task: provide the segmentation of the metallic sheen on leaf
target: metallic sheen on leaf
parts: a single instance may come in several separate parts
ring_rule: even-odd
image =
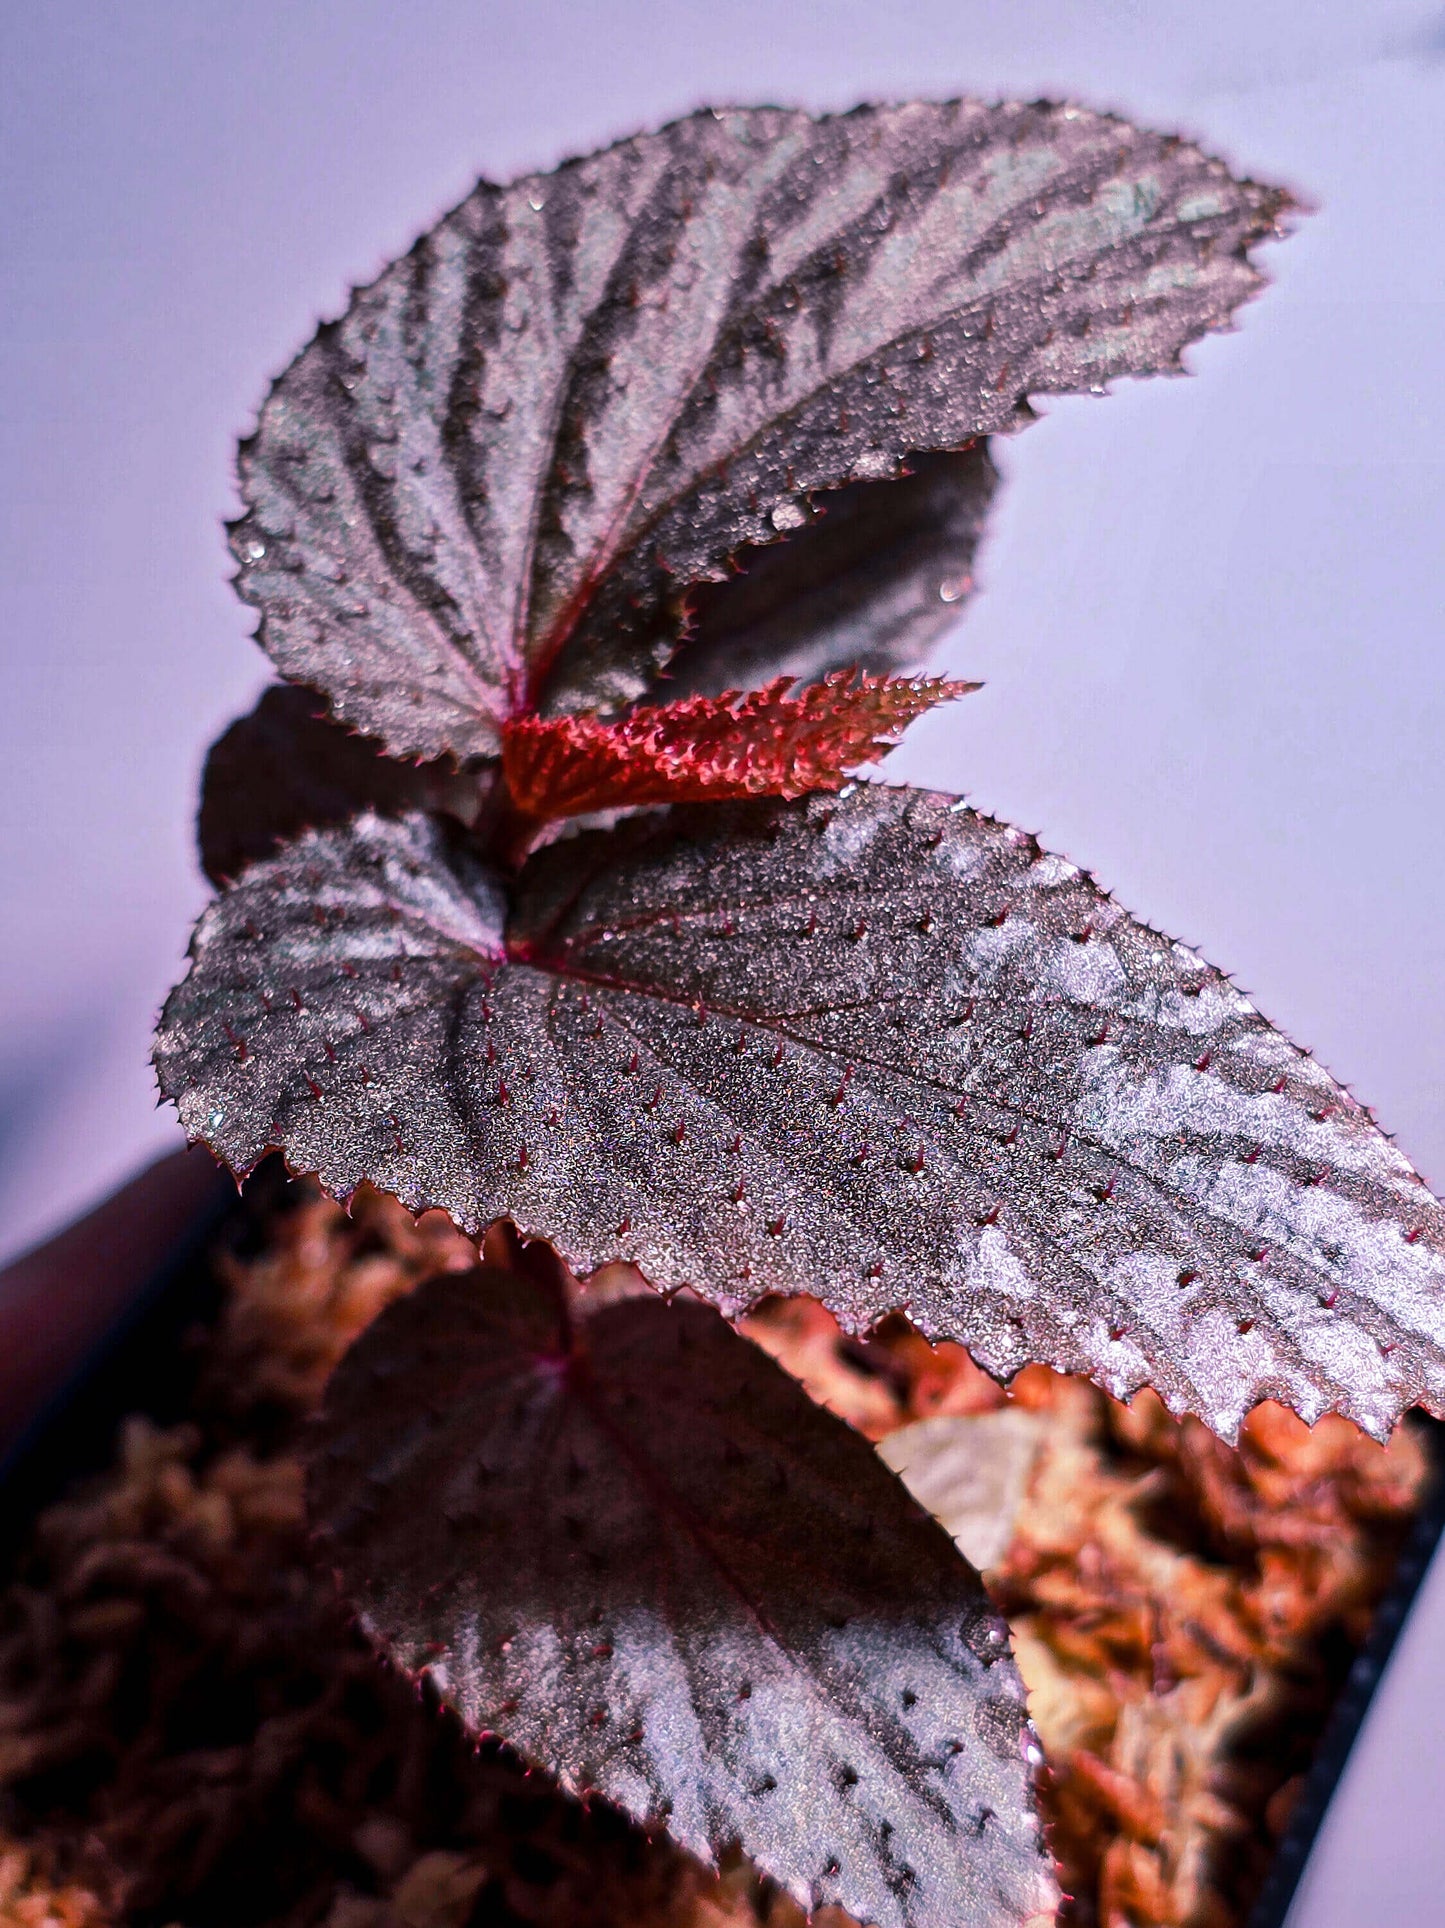
[[[1025,1701],[1003,1626],[974,1572],[858,1433],[811,1402],[798,1383],[706,1306],[645,1295],[590,1309],[535,1246],[512,1265],[438,1277],[384,1313],[337,1369],[311,1450],[309,1497],[331,1559],[367,1630],[413,1672],[424,1671],[475,1733],[498,1733],[577,1793],[597,1792],[710,1862],[734,1842],[808,1908],[834,1902],[880,1928],[1009,1928],[1052,1921],[1059,1898],[1032,1808]]]
[[[1029,395],[1099,389],[1114,377],[1176,368],[1185,345],[1225,323],[1261,280],[1245,251],[1274,230],[1289,197],[1242,180],[1187,143],[1071,106],[960,102],[868,107],[824,119],[773,109],[707,112],[503,188],[485,182],[327,324],[276,383],[239,458],[245,512],[231,529],[241,594],[261,612],[260,639],[284,675],[325,689],[337,714],[399,755],[493,754],[508,717],[612,708],[643,695],[679,636],[690,591],[724,576],[731,555],[805,526],[813,492],[898,475],[908,454],[956,449],[1027,420]]]
[[[769,1291],[814,1293],[855,1330],[900,1307],[930,1336],[959,1339],[1001,1376],[1032,1360],[1090,1374],[1121,1397],[1144,1383],[1228,1436],[1257,1401],[1275,1396],[1310,1419],[1331,1408],[1382,1434],[1411,1403],[1445,1410],[1445,1212],[1361,1106],[1193,952],[1134,921],[1074,866],[948,797],[863,783],[836,797],[675,808],[555,842],[528,861],[513,899],[423,817],[309,836],[246,876],[202,918],[191,973],[166,1004],[156,1062],[187,1129],[243,1170],[274,1143],[340,1195],[368,1178],[415,1208],[439,1204],[469,1229],[506,1214],[550,1235],[579,1268],[625,1257],[662,1287],[690,1285],[733,1312]]]

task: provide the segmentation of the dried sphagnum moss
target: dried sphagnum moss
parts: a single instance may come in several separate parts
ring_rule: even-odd
[[[799,1911],[742,1865],[715,1880],[666,1843],[651,1843],[609,1811],[568,1802],[493,1747],[474,1752],[451,1721],[373,1661],[306,1560],[294,1432],[344,1348],[385,1304],[438,1268],[471,1264],[474,1249],[441,1220],[413,1221],[381,1198],[359,1198],[353,1216],[303,1190],[255,1256],[220,1260],[227,1291],[185,1423],[163,1430],[135,1417],[123,1428],[115,1466],[44,1514],[0,1604],[0,1922],[345,1928],[506,1928],[518,1922],[604,1928],[799,1928]],[[1126,1410],[1084,1383],[1030,1368],[1008,1395],[1040,1415],[1040,1450],[1007,1554],[987,1578],[1005,1608],[1053,1774],[1043,1795],[1076,1922],[1118,1928],[1220,1928],[1239,1922],[1272,1851],[1336,1687],[1385,1583],[1426,1474],[1420,1443],[1406,1430],[1384,1451],[1338,1420],[1310,1429],[1276,1407],[1253,1415],[1237,1454],[1144,1396]],[[763,1309],[748,1330],[872,1438],[929,1414],[987,1412],[1006,1398],[956,1347],[930,1348],[899,1321],[865,1347],[842,1339],[820,1307],[797,1301]]]
[[[1123,1407],[1086,1382],[1031,1366],[1004,1392],[954,1346],[931,1347],[898,1320],[865,1349],[843,1341],[822,1309],[801,1300],[772,1308],[758,1337],[830,1404],[875,1439],[930,1413],[982,1414],[1010,1403],[1041,1415],[1041,1445],[1006,1556],[984,1576],[1006,1615],[1051,1774],[1042,1796],[1074,1921],[1114,1928],[1237,1928],[1258,1891],[1343,1674],[1363,1639],[1429,1475],[1423,1445],[1407,1426],[1383,1449],[1338,1418],[1310,1427],[1276,1404],[1257,1409],[1233,1451],[1195,1420],[1173,1421],[1152,1392]]]
[[[23,1847],[0,1845],[0,1923],[6,1928],[106,1928],[108,1917],[99,1897],[83,1886],[57,1884],[44,1866],[43,1858]]]

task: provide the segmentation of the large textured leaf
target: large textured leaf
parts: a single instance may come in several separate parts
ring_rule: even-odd
[[[553,844],[528,862],[509,917],[501,889],[422,818],[309,837],[232,889],[201,920],[190,975],[167,1003],[157,1047],[161,1083],[189,1130],[242,1170],[274,1143],[342,1195],[367,1177],[414,1207],[439,1204],[472,1229],[506,1213],[550,1234],[579,1267],[627,1257],[663,1287],[690,1284],[733,1311],[767,1291],[812,1292],[855,1329],[902,1305],[929,1335],[960,1339],[1000,1375],[1034,1359],[1090,1374],[1120,1396],[1147,1382],[1228,1436],[1254,1402],[1274,1395],[1310,1417],[1333,1407],[1380,1433],[1412,1402],[1445,1409],[1445,1213],[1363,1109],[1195,954],[1136,923],[1072,865],[947,797],[866,784],[838,797],[680,809]]]
[[[785,540],[742,551],[733,564],[742,572],[701,586],[689,597],[688,638],[662,674],[668,698],[753,686],[781,673],[808,683],[844,666],[879,674],[914,670],[960,614],[976,589],[975,560],[999,477],[986,441],[964,449],[909,457],[907,475],[882,481],[854,483],[817,497],[808,522]]]
[[[232,724],[212,746],[205,765],[196,834],[203,868],[212,882],[225,882],[302,830],[342,823],[367,807],[390,815],[418,809],[446,810],[471,823],[484,801],[492,772],[459,770],[450,757],[418,765],[387,758],[378,745],[328,718],[323,700],[313,690],[274,684],[264,691],[255,708]]]
[[[814,1404],[781,1368],[704,1306],[643,1296],[569,1317],[562,1278],[548,1277],[534,1250],[519,1267],[440,1277],[385,1312],[336,1372],[312,1455],[309,1499],[364,1625],[414,1671],[424,1669],[476,1733],[499,1733],[577,1792],[597,1791],[709,1862],[734,1841],[808,1907],[833,1902],[881,1928],[1009,1928],[1052,1921],[1058,1896],[1032,1811],[1024,1692],[977,1575],[856,1432]]]
[[[522,811],[539,818],[578,815],[618,806],[772,795],[790,797],[843,787],[846,771],[883,759],[915,717],[980,687],[974,683],[861,675],[836,669],[821,682],[796,690],[786,675],[753,692],[734,690],[636,710],[615,723],[588,716],[524,717],[504,727],[502,765],[511,794]]]
[[[1072,107],[962,102],[863,108],[823,120],[779,110],[708,112],[503,189],[484,183],[326,326],[277,382],[239,459],[246,512],[232,528],[242,594],[262,611],[261,639],[285,675],[325,688],[338,714],[400,754],[493,753],[506,718],[538,705],[555,714],[635,699],[674,638],[688,587],[723,575],[729,555],[803,525],[810,492],[895,474],[907,452],[952,449],[1026,419],[1028,395],[1098,387],[1114,376],[1176,367],[1182,346],[1225,320],[1259,282],[1245,249],[1271,231],[1288,197],[1242,181],[1188,144]]]

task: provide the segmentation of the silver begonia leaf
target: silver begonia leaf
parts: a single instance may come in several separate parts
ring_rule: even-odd
[[[659,812],[553,843],[528,861],[511,898],[434,820],[416,817],[307,836],[246,875],[201,920],[190,974],[166,1004],[156,1062],[187,1129],[243,1170],[274,1145],[340,1195],[367,1178],[415,1208],[439,1205],[470,1229],[505,1214],[550,1236],[578,1268],[628,1258],[661,1288],[690,1285],[733,1314],[768,1292],[812,1292],[853,1330],[901,1307],[927,1335],[961,1340],[1000,1376],[1032,1360],[1090,1374],[1118,1396],[1145,1384],[1229,1437],[1255,1402],[1276,1396],[1309,1418],[1337,1409],[1379,1435],[1413,1402],[1445,1409],[1445,1213],[1362,1107],[1197,955],[1131,919],[1078,868],[946,796],[866,784],[837,796]]]
[[[786,536],[808,522],[813,492],[898,475],[908,454],[956,449],[1027,420],[1029,395],[1097,389],[1114,377],[1177,368],[1182,347],[1226,321],[1261,281],[1245,251],[1275,230],[1289,197],[1233,176],[1190,144],[1072,106],[961,101],[866,107],[822,119],[775,109],[708,111],[503,188],[484,182],[321,330],[275,384],[238,462],[245,511],[231,529],[241,594],[261,612],[260,639],[284,675],[325,690],[337,715],[399,756],[491,755],[509,715],[609,708],[643,695],[676,641],[691,588],[723,576],[735,551]]]
[[[975,1572],[861,1437],[705,1305],[645,1296],[568,1312],[565,1280],[550,1282],[533,1246],[518,1269],[490,1266],[433,1280],[380,1316],[336,1371],[311,1446],[307,1496],[329,1560],[368,1632],[455,1708],[474,1734],[499,1734],[576,1794],[600,1794],[710,1863],[735,1843],[809,1909],[833,1902],[880,1928],[1042,1928],[1060,1899],[1032,1805],[1033,1741],[1005,1630]]]

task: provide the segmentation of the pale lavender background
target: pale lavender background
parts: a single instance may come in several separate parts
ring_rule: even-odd
[[[1194,351],[1198,381],[1127,386],[1107,402],[1069,401],[1004,454],[1010,482],[984,562],[988,592],[948,649],[949,665],[987,679],[986,693],[919,727],[895,772],[969,793],[1095,867],[1131,907],[1204,948],[1375,1105],[1437,1187],[1445,1182],[1445,908],[1439,844],[1445,793],[1441,539],[1445,489],[1445,19],[1429,0],[1148,0],[894,0],[888,5],[721,0],[613,4],[146,0],[41,5],[0,6],[0,625],[6,670],[0,707],[0,1252],[18,1249],[174,1139],[172,1120],[152,1111],[146,1035],[202,898],[187,831],[203,746],[260,685],[263,667],[225,582],[231,446],[273,373],[323,315],[483,171],[502,177],[712,98],[844,106],[863,94],[1062,91],[1197,132],[1243,167],[1296,184],[1323,209],[1270,263],[1278,282],[1232,336]],[[1440,1757],[1445,1726],[1445,1573],[1437,1573],[1316,1862],[1295,1928],[1408,1928],[1445,1919]]]

